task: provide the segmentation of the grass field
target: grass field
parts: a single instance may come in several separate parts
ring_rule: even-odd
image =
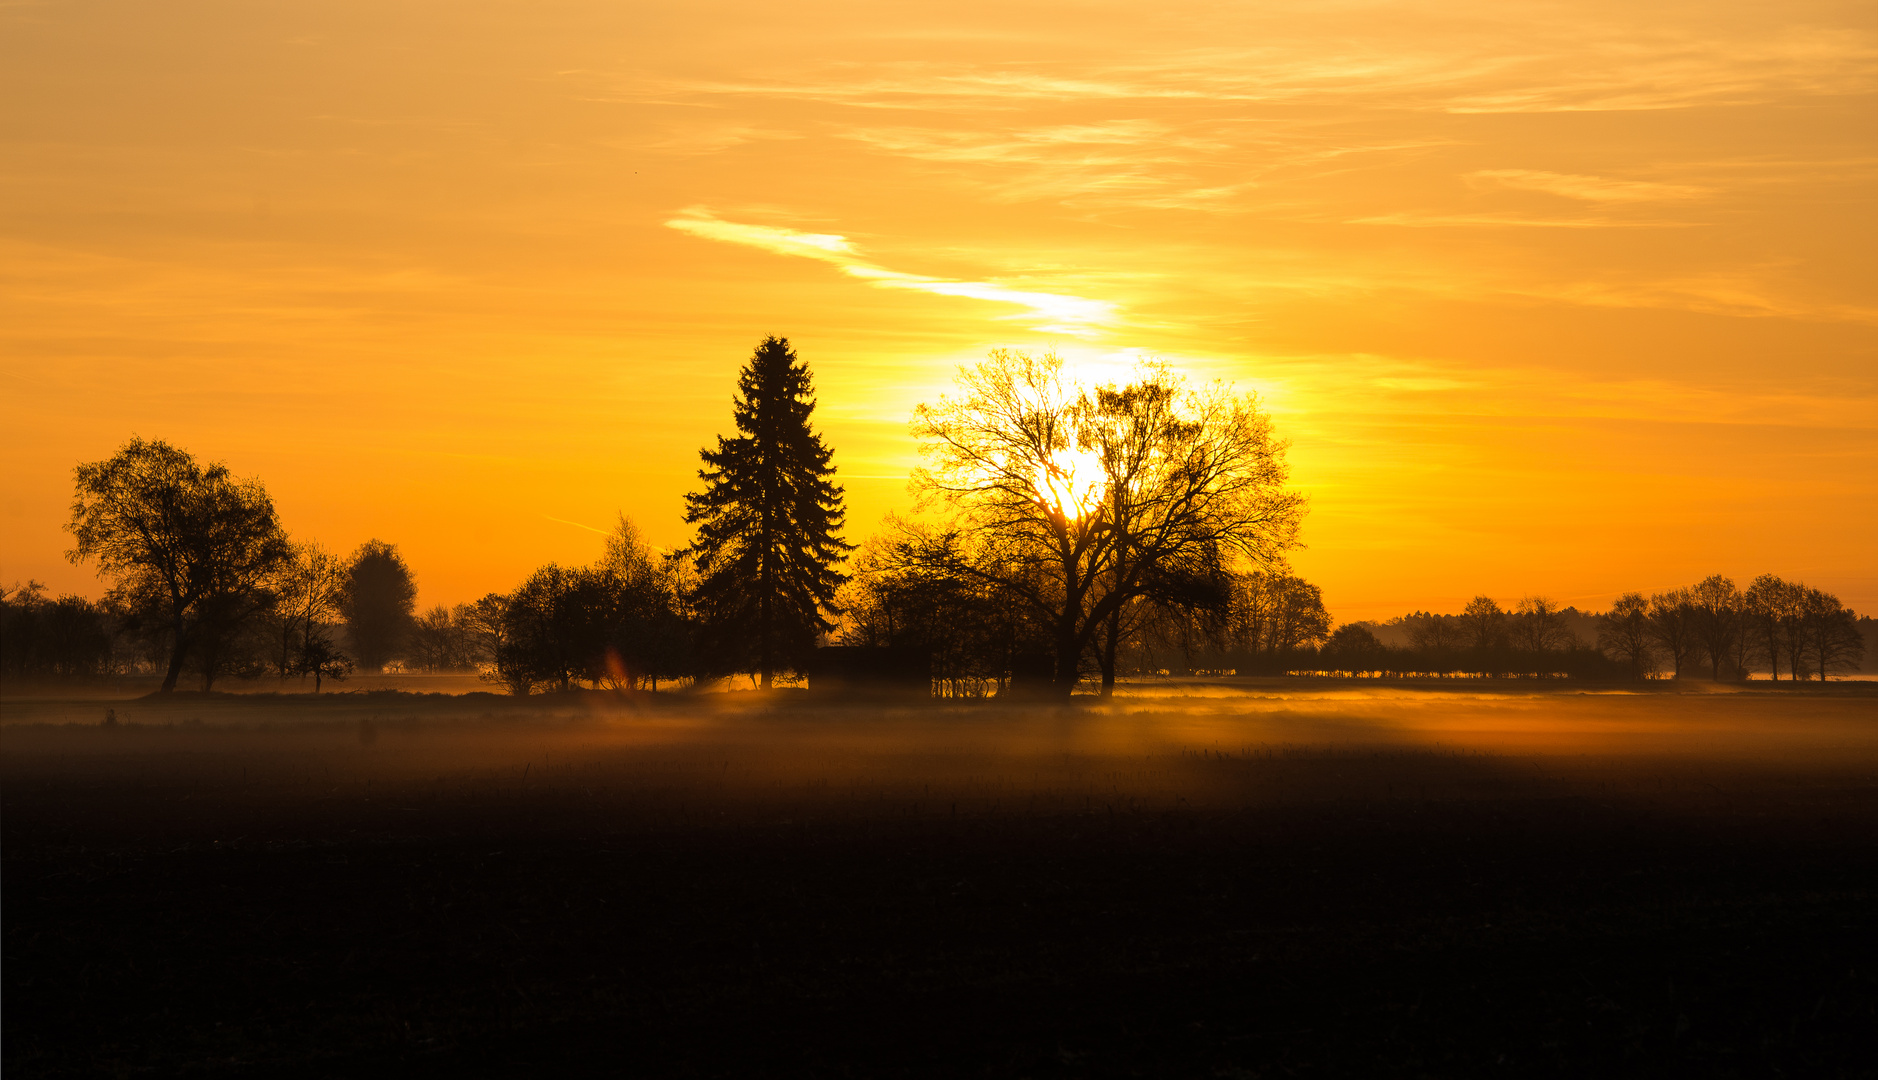
[[[0,853],[4,853],[4,1067],[9,1076],[643,1075],[1030,1076],[1878,1075],[1878,685],[1588,692],[1514,683],[1451,688],[1232,680],[1131,687],[1113,703],[1029,708],[818,701],[805,693],[507,698],[482,694],[181,695],[169,702],[10,695],[0,705]]]

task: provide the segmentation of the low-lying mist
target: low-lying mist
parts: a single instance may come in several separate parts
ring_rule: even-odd
[[[542,698],[385,694],[183,697],[112,703],[9,701],[0,741],[9,804],[54,798],[71,818],[118,835],[148,827],[226,843],[289,829],[287,819],[393,835],[477,816],[486,829],[511,814],[580,829],[980,816],[1229,811],[1296,804],[1563,797],[1644,798],[1721,811],[1748,788],[1843,790],[1878,780],[1878,696],[1862,692],[1579,693],[1523,690],[1309,689],[1269,687],[1150,687],[1066,706],[822,701],[798,692],[631,697],[591,693]]]

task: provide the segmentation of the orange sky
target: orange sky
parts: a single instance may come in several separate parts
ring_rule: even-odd
[[[1313,507],[1297,562],[1341,620],[1456,607],[1475,592],[1602,606],[1617,591],[1772,571],[1830,589],[1862,611],[1878,611],[1878,8],[1855,3],[775,4],[198,2],[0,5],[0,343],[8,419],[0,436],[0,576],[98,595],[93,571],[62,562],[71,470],[140,432],[265,479],[292,531],[342,550],[378,535],[407,553],[426,605],[508,588],[542,561],[589,561],[617,509],[673,545],[701,445],[727,430],[734,372],[765,333],[787,334],[813,368],[857,540],[907,500],[907,413],[993,344],[1057,349],[1096,372],[1143,351],[1265,393]]]

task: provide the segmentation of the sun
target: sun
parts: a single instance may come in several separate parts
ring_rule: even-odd
[[[1084,518],[1098,511],[1107,489],[1107,478],[1101,456],[1093,451],[1066,451],[1058,451],[1045,463],[1037,482],[1042,502],[1071,521]]]

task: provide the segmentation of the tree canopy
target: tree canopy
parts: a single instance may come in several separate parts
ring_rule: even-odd
[[[236,480],[224,464],[199,465],[191,455],[164,442],[135,437],[109,459],[77,465],[72,516],[66,527],[76,541],[66,556],[74,562],[96,560],[100,574],[114,579],[107,601],[135,613],[168,639],[169,657],[160,691],[172,692],[192,649],[211,648],[244,620],[272,603],[271,583],[277,571],[291,558],[291,549],[272,502],[259,480]],[[211,682],[216,669],[210,664],[205,673]]]
[[[342,608],[357,663],[367,671],[377,671],[402,652],[413,629],[417,589],[413,574],[395,545],[373,538],[362,545],[353,555],[348,563]]]

